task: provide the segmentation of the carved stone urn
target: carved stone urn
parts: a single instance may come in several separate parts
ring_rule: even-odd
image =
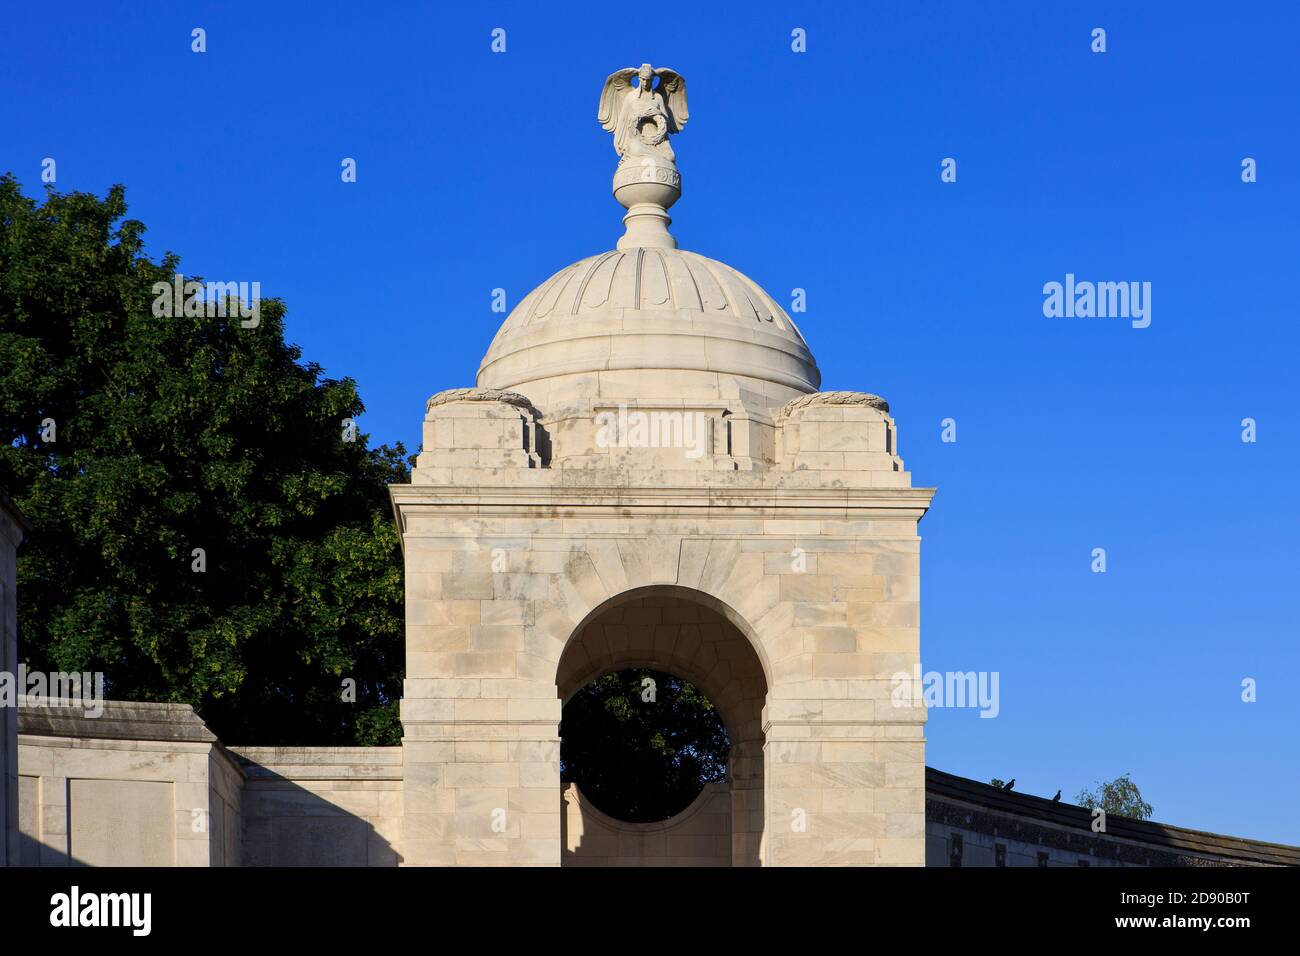
[[[655,157],[644,156],[626,159],[616,170],[613,180],[613,193],[616,200],[628,210],[624,220],[627,231],[617,244],[619,249],[646,247],[677,248],[676,240],[668,231],[671,220],[666,211],[681,197],[681,177],[674,163]]]

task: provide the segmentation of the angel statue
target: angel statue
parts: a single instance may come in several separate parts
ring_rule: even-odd
[[[688,121],[687,99],[684,79],[675,71],[644,64],[638,69],[624,68],[607,77],[600,99],[598,119],[605,131],[614,132],[614,146],[620,157],[620,167],[630,157],[655,159],[672,164],[676,158],[667,138],[681,131]],[[631,81],[634,76],[639,77],[639,85],[634,86]]]

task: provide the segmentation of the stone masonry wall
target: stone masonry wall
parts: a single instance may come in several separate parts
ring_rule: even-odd
[[[400,748],[334,747],[249,747],[234,750],[246,779],[243,792],[244,837],[243,866],[397,866],[400,860],[402,805]]]
[[[234,865],[238,864],[239,802],[237,782],[240,776],[231,758],[188,706],[105,701],[103,715],[91,719],[71,703],[19,703],[20,865],[189,866]]]
[[[576,784],[567,784],[564,789],[563,866],[668,866],[705,867],[730,866],[732,859],[731,836],[732,804],[729,785],[725,783],[706,784],[692,805],[667,820],[655,823],[629,823],[611,818],[593,806],[584,798]]]
[[[825,509],[780,509],[733,492],[723,508],[667,510],[625,491],[613,502],[594,489],[552,506],[524,500],[516,510],[505,494],[486,505],[420,508],[416,486],[405,504],[407,675],[402,709],[406,787],[406,861],[411,864],[559,864],[557,667],[568,641],[597,610],[641,589],[663,587],[723,610],[751,641],[767,672],[769,695],[764,713],[766,784],[765,864],[922,864],[924,859],[923,709],[890,707],[891,675],[912,672],[918,662],[919,545],[913,516],[865,518],[840,499]]]

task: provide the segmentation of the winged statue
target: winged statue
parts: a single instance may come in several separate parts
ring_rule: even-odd
[[[624,68],[610,75],[605,82],[600,98],[598,119],[604,129],[614,134],[614,147],[620,158],[620,165],[630,157],[647,157],[674,162],[675,155],[669,143],[669,136],[681,132],[689,118],[685,82],[681,75],[670,69],[654,68],[648,63],[636,68]],[[638,77],[637,86],[631,81]]]

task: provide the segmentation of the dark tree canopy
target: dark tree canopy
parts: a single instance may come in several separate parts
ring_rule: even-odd
[[[561,771],[564,782],[576,782],[585,796],[604,813],[627,822],[653,822],[663,820],[685,809],[698,795],[706,783],[724,780],[731,743],[714,705],[693,684],[654,670],[634,669],[606,675],[586,684],[565,704],[561,726]]]
[[[230,743],[396,743],[403,650],[401,559],[385,486],[408,477],[402,446],[369,448],[364,434],[345,442],[343,421],[364,411],[353,380],[327,378],[284,339],[284,305],[263,299],[257,327],[243,328],[238,316],[158,318],[153,314],[154,282],[170,282],[180,260],[170,252],[157,264],[143,254],[143,224],[127,218],[123,188],[114,186],[103,200],[91,194],[47,192],[42,203],[23,196],[13,177],[0,178],[0,481],[35,528],[19,552],[19,653],[31,669],[104,672],[109,697],[192,703],[220,737]],[[205,551],[206,571],[194,572],[194,548]],[[345,679],[355,680],[355,703],[345,699]]]

